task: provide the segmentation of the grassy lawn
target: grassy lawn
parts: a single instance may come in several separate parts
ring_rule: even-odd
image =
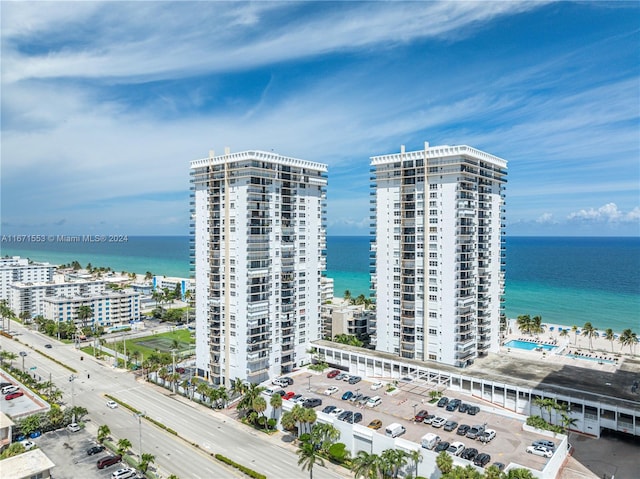
[[[139,360],[146,358],[153,353],[164,353],[169,354],[175,345],[174,341],[177,341],[177,353],[187,353],[193,349],[195,344],[195,339],[191,337],[191,332],[188,330],[176,330],[176,331],[157,334],[151,334],[148,336],[132,339],[125,339],[127,355],[130,357],[135,350],[140,352]],[[117,349],[121,354],[124,350],[122,341],[116,341],[118,342],[105,344],[107,348],[113,349]],[[89,346],[80,349],[86,353],[92,355],[93,353],[93,347]],[[103,352],[103,356],[110,356]]]

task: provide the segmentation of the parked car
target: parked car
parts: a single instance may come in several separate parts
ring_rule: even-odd
[[[353,396],[353,392],[349,391],[347,391],[342,395],[341,399],[344,400],[348,400]]]
[[[183,367],[177,367],[176,370],[176,372],[180,374],[184,374],[186,371],[187,370]]]
[[[480,425],[473,425],[468,431],[466,435],[466,437],[471,439],[475,439],[480,435],[484,433],[484,427]]]
[[[544,457],[549,458],[553,456],[553,451],[543,446],[529,446],[526,448],[526,452],[532,454]]]
[[[364,405],[369,401],[370,397],[371,396],[362,396],[358,401],[358,402],[360,405]]]
[[[349,422],[347,421],[348,417],[350,421],[350,417],[354,414],[353,413],[352,411],[344,411],[336,418],[339,420]]]
[[[332,405],[328,405],[321,411],[326,414],[330,414],[332,411],[336,409],[336,406]]]
[[[112,473],[111,478],[112,479],[134,479],[137,475],[136,470],[132,468],[120,468]]]
[[[281,377],[280,379],[287,382],[287,386],[288,385],[290,386],[294,384],[294,380],[290,377],[288,377],[284,376],[286,377]]]
[[[470,415],[475,415],[480,412],[480,408],[477,406],[472,405],[471,407],[470,405],[466,412]]]
[[[460,455],[465,449],[465,445],[461,442],[453,442],[446,451],[455,456],[460,456]]]
[[[471,461],[473,461],[478,454],[478,450],[475,448],[467,448],[463,450],[463,451],[460,455],[461,458]]]
[[[327,378],[334,378],[341,373],[340,372],[339,370],[333,369],[335,370],[331,370],[327,375]]]
[[[97,454],[105,450],[105,447],[102,445],[96,445],[87,449],[87,455],[91,456],[92,455]]]
[[[344,409],[338,408],[334,408],[329,414],[332,416],[337,417],[344,412]]]
[[[382,421],[379,419],[374,419],[369,423],[367,427],[372,429],[376,430],[380,429],[382,425]]]
[[[33,439],[41,436],[41,431],[37,430],[30,433],[29,434],[29,438]]]
[[[4,388],[8,386],[11,386],[12,384],[13,383],[5,382],[0,382],[0,389]]]
[[[358,412],[354,412],[353,415],[351,423],[358,423],[362,421],[363,417],[363,415],[362,414]]]
[[[25,394],[21,391],[16,391],[11,393],[10,393],[5,396],[5,400],[10,400],[15,399],[24,395]]]
[[[428,415],[424,417],[423,422],[425,424],[431,424],[433,420],[436,416],[433,414],[428,414]]]
[[[359,376],[351,376],[348,381],[350,385],[351,384],[356,384],[361,381],[362,378]]]
[[[466,403],[463,403],[459,405],[458,410],[461,413],[465,413],[467,412],[470,405]]]
[[[24,440],[20,442],[27,451],[35,447],[37,445],[32,441],[28,440]]]
[[[491,429],[486,429],[482,434],[477,437],[477,440],[487,443],[494,439],[496,435],[496,431]]]
[[[432,426],[437,428],[441,427],[446,423],[446,419],[441,417],[437,417],[433,419],[431,423]]]
[[[350,400],[348,401],[352,402],[356,402],[360,400],[363,396],[363,394],[361,393],[356,393],[348,399]]]
[[[286,394],[286,392],[284,390],[280,389],[274,392],[276,393],[273,394],[277,394],[280,395],[283,399]]]
[[[455,411],[461,403],[461,400],[457,399],[453,399],[447,404],[446,409],[448,411]]]
[[[331,386],[325,390],[324,393],[326,395],[330,395],[335,393],[340,390],[339,389],[337,386]]]
[[[437,404],[437,407],[444,407],[448,404],[449,400],[448,398],[443,396],[444,397],[441,397]]]
[[[294,396],[295,398],[295,392],[291,391],[287,392],[286,392],[284,396],[282,396],[282,399],[285,400],[291,400]]]
[[[372,390],[376,390],[380,389],[385,386],[384,385],[383,382],[379,381],[372,383],[371,388]]]
[[[351,377],[350,375],[345,373],[342,378],[343,381],[349,381]]]
[[[334,376],[334,379],[337,380],[342,380],[345,376],[349,376],[347,374],[343,373],[339,373],[338,375]]]
[[[111,400],[110,400],[106,403],[107,407],[114,409],[118,407],[118,405],[115,401]]]
[[[71,432],[76,432],[80,431],[81,428],[80,427],[77,423],[72,423],[67,426],[67,430]]]
[[[296,394],[290,398],[290,402],[291,401],[294,403],[298,403],[302,398],[302,402],[305,399],[302,394]]]
[[[428,411],[426,410],[421,410],[415,415],[414,420],[416,422],[420,422],[424,421],[424,418],[428,415]]]
[[[553,441],[547,440],[541,439],[543,440],[537,440],[533,442],[532,441],[532,446],[542,446],[553,451],[555,451],[555,444]]]
[[[496,462],[492,464],[491,467],[495,467],[494,466],[500,471],[502,471],[505,469],[506,465],[504,463],[498,462]]]
[[[47,344],[44,345],[45,348],[50,349],[52,348],[52,345],[47,343]]]
[[[458,425],[457,421],[449,420],[444,424],[443,429],[446,431],[453,431]]]
[[[481,467],[485,467],[491,460],[491,456],[489,454],[485,453],[481,453],[477,455],[473,461],[474,465]]]
[[[322,400],[318,398],[307,398],[302,404],[303,407],[308,408],[313,408],[322,405]]]
[[[437,453],[448,450],[450,446],[450,443],[446,441],[441,441],[435,446],[434,451]]]
[[[457,431],[456,432],[457,435],[466,436],[467,433],[470,428],[470,426],[465,424],[463,424],[459,426]]]
[[[97,461],[97,468],[100,469],[113,465],[121,461],[122,458],[121,455],[115,455],[111,456],[108,456],[101,459]]]

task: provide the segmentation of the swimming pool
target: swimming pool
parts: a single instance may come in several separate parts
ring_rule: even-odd
[[[525,341],[517,340],[511,340],[504,344],[505,347],[517,348],[519,349],[530,350],[534,350],[538,347],[542,347],[546,351],[551,351],[557,348],[556,346]]]
[[[585,356],[583,356],[572,354],[566,354],[566,357],[578,359],[590,360],[591,361],[596,361],[600,363],[611,364],[615,364],[615,361],[601,358]]]

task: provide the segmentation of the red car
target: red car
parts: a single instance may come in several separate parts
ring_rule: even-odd
[[[327,378],[335,378],[340,372],[341,371],[337,370],[334,369],[327,374]]]
[[[21,391],[17,391],[6,395],[5,398],[5,400],[11,400],[22,396],[25,394]]]
[[[295,392],[291,391],[287,392],[286,392],[284,396],[282,396],[282,399],[285,400],[290,400],[295,394]]]

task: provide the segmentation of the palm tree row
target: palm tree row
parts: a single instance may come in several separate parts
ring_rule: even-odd
[[[443,451],[436,457],[436,464],[438,468],[442,473],[441,479],[534,479],[534,475],[530,470],[523,468],[516,468],[512,469],[507,473],[502,472],[494,465],[489,466],[482,473],[470,464],[465,467],[459,466],[453,466],[453,459],[449,453]]]
[[[379,455],[360,450],[351,461],[351,469],[356,479],[360,478],[365,479],[386,479],[397,478],[401,469],[412,462],[413,476],[417,476],[417,469],[419,464],[422,460],[422,456],[419,450],[415,450],[410,453],[396,449],[386,449]]]
[[[365,309],[370,309],[371,305],[374,304],[372,299],[368,298],[363,294],[361,294],[355,298],[354,298],[349,290],[345,290],[344,295],[344,299],[350,303],[348,304],[355,305],[364,305]]]
[[[611,342],[611,348],[613,353],[613,344],[616,338],[622,347],[629,346],[631,354],[633,349],[639,341],[637,334],[630,329],[625,329],[617,339],[613,329],[609,328],[604,331],[603,337],[607,340]],[[517,317],[517,324],[520,331],[526,334],[539,334],[544,333],[545,327],[540,316],[535,316],[532,318],[528,315],[522,315]],[[594,327],[591,322],[586,322],[581,330],[577,325],[573,325],[570,330],[575,335],[574,340],[574,345],[577,344],[577,338],[578,334],[588,338],[589,342],[589,349],[593,351],[593,339],[599,337],[598,328]],[[565,328],[560,331],[559,335],[565,338],[569,336],[569,329]]]
[[[316,422],[317,418],[316,411],[310,408],[305,408],[298,404],[296,404],[291,410],[283,413],[280,419],[281,424],[284,429],[290,431],[297,430],[297,436],[301,437],[303,434],[307,434],[311,432],[311,426]]]

